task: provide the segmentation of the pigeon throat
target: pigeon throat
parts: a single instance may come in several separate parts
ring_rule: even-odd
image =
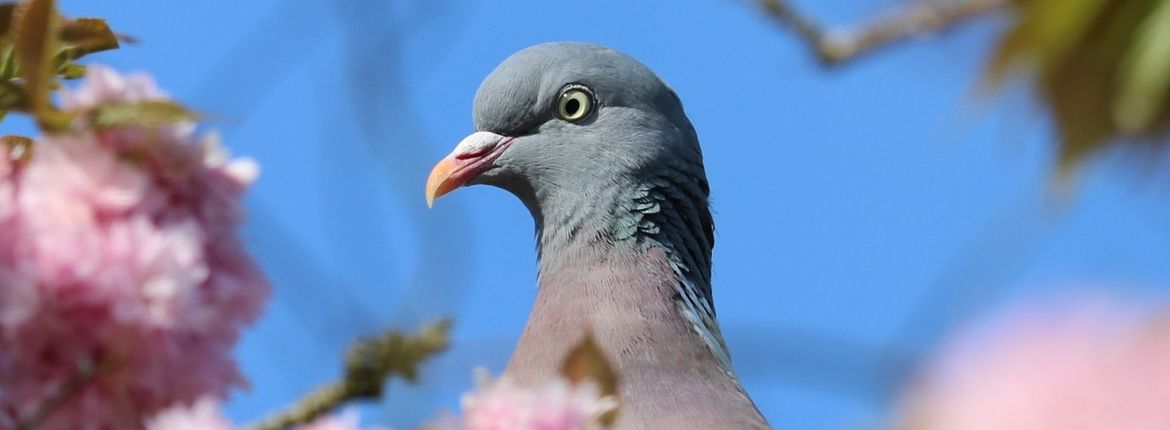
[[[648,276],[658,273],[669,273],[668,279],[646,285],[669,285],[671,290],[664,298],[676,305],[676,311],[725,367],[730,367],[730,358],[716,321],[710,281],[713,225],[707,204],[706,187],[696,184],[689,186],[679,183],[691,176],[676,174],[660,174],[634,181],[627,185],[614,185],[609,189],[584,193],[574,189],[572,195],[589,195],[592,202],[607,202],[592,205],[538,192],[535,204],[531,205],[537,228],[540,288],[583,289],[592,287],[566,282],[565,273],[591,267],[609,267],[616,261],[654,262],[663,267],[643,267],[635,270]],[[613,284],[613,288],[635,288],[631,285]],[[644,258],[652,253],[663,258]],[[561,291],[560,294],[575,294],[575,291]]]
[[[535,221],[538,255],[543,268],[582,259],[595,252],[644,251],[649,247],[661,248],[673,264],[686,273],[686,277],[695,283],[706,286],[710,284],[711,254],[714,243],[712,218],[707,203],[706,185],[691,184],[693,176],[677,173],[667,172],[629,180],[591,181],[605,183],[604,187],[581,189],[555,184],[530,190],[524,193],[513,191],[525,201]],[[704,287],[704,299],[710,300],[709,287]]]

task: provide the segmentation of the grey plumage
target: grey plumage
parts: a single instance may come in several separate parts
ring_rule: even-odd
[[[553,43],[534,46],[510,56],[487,77],[475,96],[474,119],[476,130],[505,141],[468,182],[494,185],[512,192],[523,201],[535,219],[540,267],[538,296],[525,331],[506,373],[526,384],[554,376],[559,359],[587,328],[594,331],[604,351],[613,358],[620,374],[623,406],[618,428],[747,429],[769,428],[733,374],[727,350],[715,319],[710,273],[714,233],[708,202],[709,189],[697,136],[676,93],[643,64],[615,50],[583,43]],[[566,87],[578,84],[592,92],[595,108],[579,123],[557,117],[557,101]]]

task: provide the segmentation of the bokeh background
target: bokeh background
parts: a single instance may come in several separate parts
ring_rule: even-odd
[[[457,409],[459,394],[472,386],[475,366],[501,372],[522,329],[536,289],[532,220],[518,201],[500,190],[481,187],[454,192],[428,211],[422,195],[426,174],[471,129],[471,100],[480,81],[508,54],[533,44],[558,40],[588,41],[616,47],[647,63],[678,91],[703,143],[717,223],[714,280],[717,309],[738,373],[763,412],[779,429],[865,428],[881,422],[915,367],[955,326],[1014,298],[1074,288],[1103,287],[1137,293],[1164,293],[1170,285],[1170,204],[1166,169],[1107,152],[1084,163],[1070,192],[1054,193],[1055,138],[1045,114],[1021,84],[989,97],[976,83],[1004,21],[985,19],[830,70],[822,69],[799,42],[747,1],[480,2],[449,0],[286,0],[155,2],[65,0],[60,8],[71,16],[103,16],[116,29],[142,39],[138,44],[89,58],[128,71],[150,71],[174,96],[211,115],[232,152],[259,160],[263,173],[248,199],[250,220],[244,235],[276,288],[264,317],[245,336],[237,352],[252,387],[233,396],[228,412],[236,421],[251,421],[338,377],[342,352],[352,340],[393,326],[407,329],[448,314],[456,319],[453,348],[427,366],[418,387],[394,382],[385,401],[362,407],[363,421],[410,429],[443,409]],[[862,22],[897,5],[891,0],[805,1],[794,3],[826,23]]]

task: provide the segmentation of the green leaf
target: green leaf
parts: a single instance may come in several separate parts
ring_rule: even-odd
[[[92,109],[88,114],[93,127],[100,129],[127,126],[157,126],[196,120],[199,115],[183,106],[171,101],[142,101],[138,102],[118,103],[109,103],[100,105]]]
[[[1166,90],[1168,75],[1166,44],[1170,42],[1170,21],[1162,16],[1170,0],[1017,0],[1017,21],[1007,29],[986,69],[985,82],[997,87],[1008,73],[1017,72],[1031,81],[1040,99],[1050,112],[1060,140],[1059,157],[1062,173],[1070,173],[1086,156],[1115,145],[1131,150],[1164,147],[1166,142],[1153,140],[1154,146],[1133,144],[1155,136],[1169,121],[1166,105],[1170,95]]]
[[[4,81],[0,83],[0,110],[9,111],[28,111],[28,106],[25,99],[23,90],[18,86],[11,82]]]
[[[86,67],[77,63],[69,62],[61,65],[58,69],[56,73],[57,76],[63,79],[78,79],[84,77],[86,71]]]
[[[1016,25],[1005,32],[991,61],[986,75],[990,83],[997,86],[1005,78],[1009,70],[1022,64],[1028,67],[1042,67],[1064,57],[1070,50],[1075,49],[1080,37],[1109,0],[1072,0],[1064,1],[1042,0],[1021,0],[1017,5],[1018,20]]]
[[[62,112],[53,105],[50,93],[61,86],[60,79],[77,79],[84,75],[86,67],[73,61],[90,53],[118,48],[121,37],[112,31],[105,20],[97,18],[64,19],[57,13],[55,0],[28,0],[18,3],[0,3],[0,97],[0,120],[7,111],[21,111],[31,113],[41,128],[49,132],[64,130],[69,128],[75,113]],[[167,122],[176,117],[192,117],[171,106],[156,106],[140,108],[114,108],[98,114],[99,119],[116,125],[124,122],[149,124]]]
[[[1136,39],[1130,48],[1122,68],[1119,98],[1114,108],[1114,118],[1123,132],[1140,133],[1154,127],[1159,113],[1167,108],[1162,105],[1170,88],[1170,1],[1161,1],[1152,13],[1147,16],[1137,30]]]
[[[15,54],[15,46],[11,44],[5,43],[0,48],[0,80],[7,81],[13,80],[19,76],[19,71]]]

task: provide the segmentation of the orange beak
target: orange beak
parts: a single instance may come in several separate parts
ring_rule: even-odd
[[[457,161],[451,157],[447,157],[437,163],[429,175],[426,186],[426,199],[428,208],[433,206],[433,201],[437,198],[464,184],[459,181],[451,179],[459,168]]]
[[[492,164],[512,142],[512,138],[488,132],[476,132],[463,139],[449,155],[437,163],[430,173],[426,186],[426,198],[428,207],[432,206],[434,200],[466,184],[484,171],[490,168]]]

